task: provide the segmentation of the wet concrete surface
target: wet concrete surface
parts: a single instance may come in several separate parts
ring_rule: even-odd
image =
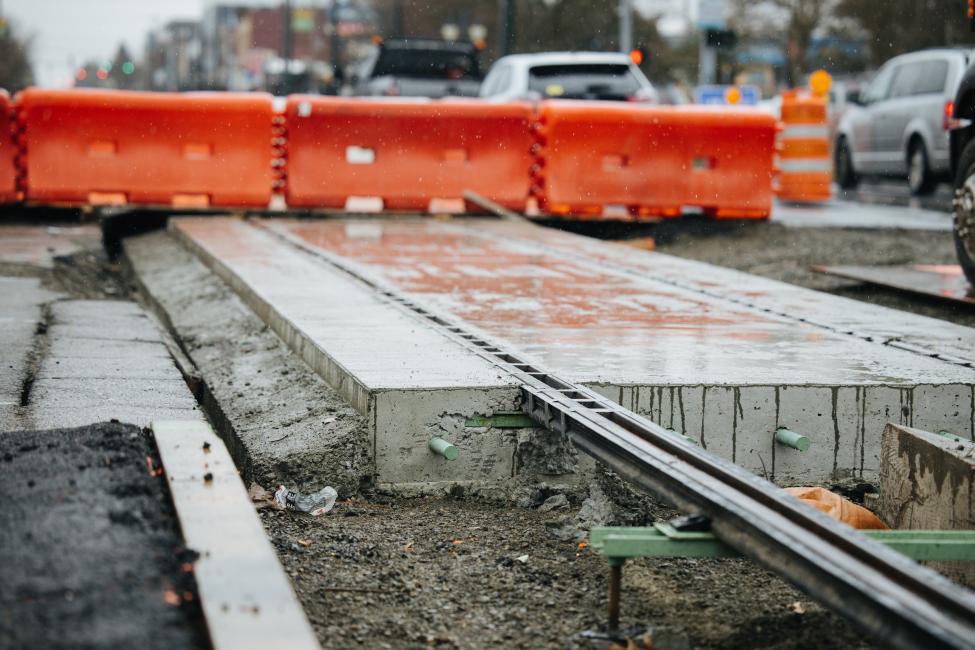
[[[9,432],[0,436],[0,569],[0,646],[7,648],[209,648],[192,573],[184,569],[193,563],[193,555],[183,548],[177,520],[170,502],[164,477],[151,474],[146,463],[159,468],[159,460],[149,436],[133,425],[106,423],[75,429]]]
[[[857,265],[956,264],[957,260],[951,233],[910,230],[819,229],[790,229],[774,223],[744,223],[723,228],[701,229],[695,232],[685,231],[658,243],[660,252],[737,269],[744,272],[835,295],[965,326],[963,332],[972,333],[975,325],[975,311],[965,306],[945,303],[815,272],[812,268],[817,265]],[[966,339],[965,348],[975,349]]]
[[[856,188],[845,190],[834,185],[832,194],[839,199],[861,205],[873,205],[895,207],[918,208],[931,211],[952,212],[953,188],[951,182],[941,182],[936,185],[931,193],[923,196],[912,196],[905,179],[871,177],[861,178]]]
[[[575,638],[579,632],[604,626],[608,569],[606,561],[572,539],[560,539],[553,533],[578,511],[578,503],[550,511],[504,507],[460,499],[378,499],[340,503],[332,514],[315,519],[269,509],[262,511],[264,524],[324,647],[341,648],[597,648]],[[745,560],[657,559],[630,560],[623,571],[622,624],[656,627],[661,650],[680,648],[852,649],[873,647],[859,632],[788,585]]]
[[[366,426],[360,415],[302,361],[217,277],[168,233],[160,232],[129,239],[125,243],[125,252],[146,299],[167,324],[204,380],[202,400],[246,480],[272,487],[280,483],[310,492],[331,484],[344,497],[357,493],[361,483],[371,480],[371,467],[367,454]]]
[[[525,224],[480,220],[432,221],[389,219],[382,221],[268,221],[251,227],[277,233],[282,241],[267,240],[281,259],[306,254],[292,244],[322,251],[422,301],[424,305],[456,317],[567,378],[586,383],[625,406],[699,441],[703,447],[783,484],[804,484],[851,477],[875,479],[879,461],[879,435],[888,419],[926,428],[945,428],[975,435],[975,412],[971,409],[975,371],[946,357],[975,353],[973,333],[965,328],[878,309],[711,266],[566,235]],[[802,455],[776,446],[772,434],[780,426],[809,433],[817,440],[814,451]],[[919,340],[930,344],[944,359],[907,347]],[[323,336],[321,345],[328,350],[335,344]],[[213,232],[194,235],[212,241]]]
[[[895,207],[836,199],[827,202],[815,204],[793,204],[776,201],[770,221],[789,227],[800,228],[839,228],[924,230],[946,232],[950,233],[952,229],[952,216],[950,212],[950,199],[945,210],[925,208],[914,205]]]
[[[836,384],[968,382],[975,374],[832,333],[798,319],[789,320],[655,280],[654,254],[612,248],[601,252],[639,271],[647,259],[646,275],[622,274],[561,250],[536,245],[549,231],[497,222],[441,222],[401,220],[373,224],[373,236],[359,236],[362,224],[332,220],[324,222],[274,221],[269,228],[291,234],[310,245],[340,255],[442,311],[448,312],[504,340],[578,382],[624,384]],[[717,282],[722,269],[700,267],[687,269],[688,280],[707,284]]]

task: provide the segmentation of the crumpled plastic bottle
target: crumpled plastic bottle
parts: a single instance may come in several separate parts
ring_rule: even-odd
[[[327,486],[312,494],[304,494],[287,488],[281,484],[276,491],[274,497],[275,503],[279,509],[303,512],[313,516],[318,516],[329,512],[333,507],[338,495],[334,488]]]

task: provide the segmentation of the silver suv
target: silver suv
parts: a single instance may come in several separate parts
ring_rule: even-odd
[[[480,97],[494,101],[557,99],[578,99],[609,100],[656,103],[659,97],[653,86],[627,54],[603,52],[553,52],[545,53],[508,55],[495,62],[480,88]]]
[[[836,180],[842,188],[854,188],[860,175],[875,175],[907,177],[910,190],[915,195],[930,193],[939,180],[946,179],[950,171],[948,132],[952,125],[953,101],[961,77],[967,66],[970,51],[966,49],[933,49],[898,56],[884,64],[859,98],[859,105],[846,113],[840,123],[834,149]]]

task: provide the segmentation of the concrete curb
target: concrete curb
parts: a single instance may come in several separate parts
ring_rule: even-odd
[[[206,423],[196,421],[155,421],[152,428],[186,545],[201,555],[193,568],[212,645],[216,650],[286,648],[293,650],[320,648],[315,634],[268,539],[225,445]]]

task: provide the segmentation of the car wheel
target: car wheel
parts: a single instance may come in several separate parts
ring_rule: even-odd
[[[908,151],[908,184],[911,194],[917,196],[930,194],[933,190],[935,185],[933,175],[930,169],[927,152],[925,146],[921,140],[913,138]]]
[[[954,216],[953,229],[955,246],[960,265],[970,283],[975,284],[975,140],[967,144],[959,160],[957,173],[954,184]]]
[[[856,187],[858,178],[853,166],[852,154],[845,137],[841,137],[837,143],[835,153],[834,170],[836,181],[842,189],[852,189]]]

